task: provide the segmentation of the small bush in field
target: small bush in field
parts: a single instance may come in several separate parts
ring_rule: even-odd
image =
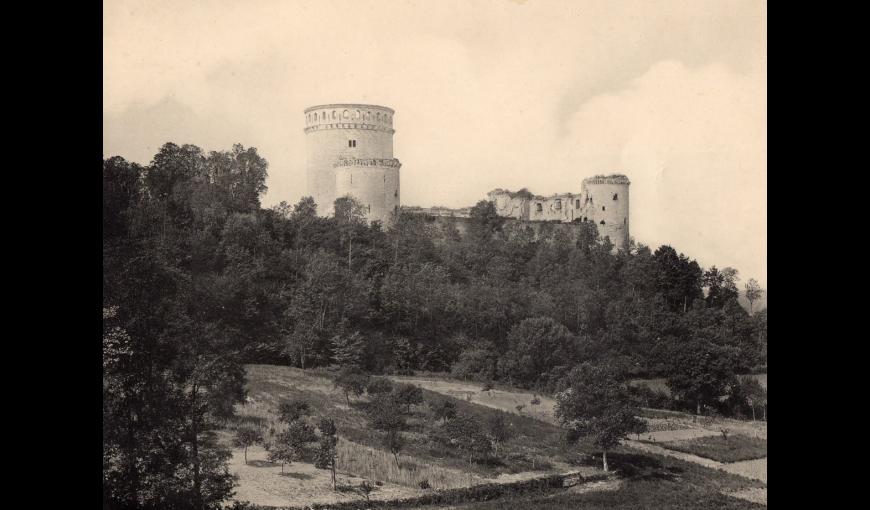
[[[424,490],[431,488],[431,486],[428,480],[429,479],[424,479],[419,482],[419,487]]]
[[[363,495],[368,502],[370,493],[377,489],[375,486],[366,480],[363,480],[358,488]]]
[[[334,381],[334,386],[341,389],[345,395],[347,404],[349,405],[349,395],[352,393],[357,397],[361,396],[364,392],[369,383],[369,375],[362,373],[358,368],[344,368],[337,376]]]
[[[393,393],[396,403],[407,406],[407,411],[410,415],[412,405],[423,404],[423,395],[421,387],[411,384],[401,384],[394,388]]]
[[[450,420],[456,416],[456,405],[449,399],[439,399],[429,404],[433,414],[433,417],[437,420]]]
[[[392,382],[388,379],[379,377],[375,377],[370,380],[365,391],[370,395],[385,394],[389,393],[393,390],[393,386]]]
[[[237,429],[234,436],[233,441],[234,446],[244,448],[244,459],[246,465],[247,463],[247,451],[248,447],[263,441],[262,433],[257,429],[246,427],[242,427]]]
[[[304,400],[288,400],[280,403],[278,409],[279,419],[283,422],[289,424],[301,418],[301,417],[309,415],[311,411],[311,404]]]

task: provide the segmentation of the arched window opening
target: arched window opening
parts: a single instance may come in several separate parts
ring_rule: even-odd
[[[613,199],[615,202],[618,198],[618,195],[619,194],[615,193],[613,195]]]
[[[559,199],[558,198],[555,202],[555,209],[560,210],[561,210],[562,206],[561,200]]]
[[[577,209],[581,208],[581,204],[579,199],[577,199],[575,203],[575,208]]]
[[[602,206],[602,211],[605,211],[606,209],[606,207],[604,206]]]
[[[601,220],[600,223],[601,225],[605,225],[605,221],[603,220]]]
[[[542,212],[542,204],[540,203],[536,203],[536,212]]]

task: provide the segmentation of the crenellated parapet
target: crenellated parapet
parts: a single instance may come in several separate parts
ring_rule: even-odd
[[[396,158],[360,158],[339,156],[337,160],[333,165],[334,168],[352,166],[363,167],[367,167],[369,166],[376,167],[401,168],[401,162]]]
[[[304,110],[306,121],[305,134],[313,131],[346,129],[378,131],[390,134],[394,134],[393,123],[394,110],[386,107],[375,105],[353,104],[332,104],[311,107]]]
[[[630,182],[627,176],[622,174],[611,174],[609,175],[597,175],[583,179],[582,185],[591,184],[604,184],[625,185],[629,185]]]

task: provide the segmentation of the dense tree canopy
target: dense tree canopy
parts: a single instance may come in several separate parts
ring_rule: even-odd
[[[317,217],[318,205],[310,197],[266,209],[260,206],[269,164],[254,149],[236,145],[229,151],[204,152],[196,146],[166,143],[146,167],[115,157],[103,161],[104,428],[104,479],[111,500],[118,505],[175,508],[214,508],[230,492],[232,480],[223,468],[227,453],[209,440],[209,431],[226,418],[243,395],[243,362],[272,362],[305,367],[339,365],[349,369],[344,386],[350,394],[368,383],[359,372],[451,371],[467,378],[504,380],[548,392],[577,362],[609,363],[635,376],[671,376],[674,392],[688,401],[709,401],[727,386],[727,375],[766,363],[767,329],[766,309],[751,316],[737,304],[736,270],[705,269],[670,245],[655,249],[634,243],[620,253],[590,225],[518,225],[499,218],[490,202],[477,203],[468,219],[434,219],[398,211],[390,225],[367,224],[353,199],[338,199],[333,218]],[[722,366],[710,366],[704,353],[712,353]]]

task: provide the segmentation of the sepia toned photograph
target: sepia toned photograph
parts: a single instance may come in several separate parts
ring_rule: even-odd
[[[764,509],[767,503],[767,2],[759,0],[104,0],[102,36],[102,507],[113,510],[336,510],[399,509],[511,510]]]

